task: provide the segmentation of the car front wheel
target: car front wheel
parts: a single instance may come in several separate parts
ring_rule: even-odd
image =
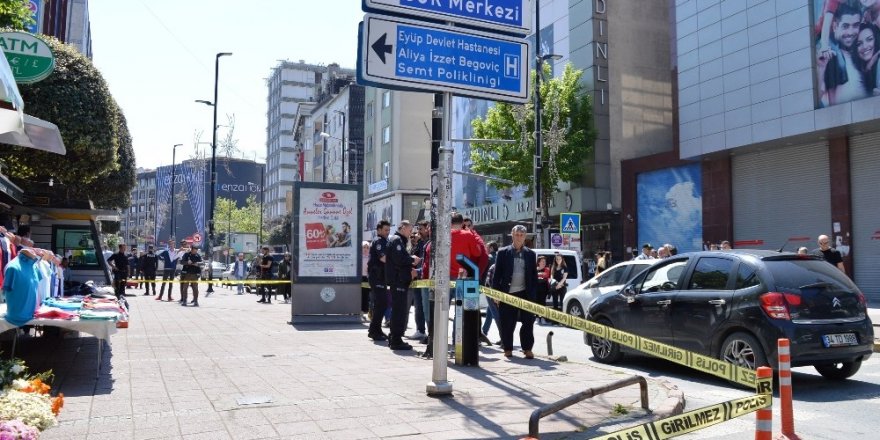
[[[854,375],[861,368],[861,361],[856,361],[852,362],[847,362],[828,364],[820,364],[813,366],[821,375],[827,379],[836,380],[844,380]]]
[[[593,335],[589,335],[588,339],[591,350],[595,359],[600,363],[611,364],[618,362],[622,358],[623,354],[619,345],[607,339],[601,338]],[[609,327],[613,327],[610,321],[606,319],[600,319],[598,323]]]
[[[752,336],[746,333],[738,332],[727,337],[722,345],[720,359],[734,364],[754,370],[759,367],[768,365],[767,359],[759,342]]]
[[[585,318],[585,313],[583,307],[579,300],[574,299],[569,302],[567,309],[567,313],[574,316],[581,318]]]

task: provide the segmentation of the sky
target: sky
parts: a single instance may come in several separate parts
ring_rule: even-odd
[[[196,134],[202,132],[200,142],[211,142],[212,107],[193,102],[198,99],[213,101],[215,55],[219,52],[233,52],[232,56],[220,58],[218,97],[218,125],[227,125],[227,114],[235,117],[234,137],[239,140],[240,157],[264,161],[266,153],[266,79],[280,59],[326,65],[335,62],[346,68],[355,68],[357,45],[357,27],[363,16],[360,0],[322,0],[316,3],[297,0],[91,0],[89,6],[92,35],[93,61],[104,77],[113,96],[124,111],[132,137],[138,167],[149,168],[171,164],[173,144],[185,144],[177,149],[177,161],[193,156],[195,148],[208,149],[209,145],[194,146]],[[223,139],[228,128],[219,127],[217,139]]]

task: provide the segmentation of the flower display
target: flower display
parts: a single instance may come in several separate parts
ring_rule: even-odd
[[[42,431],[56,424],[55,416],[52,411],[52,405],[48,396],[43,394],[29,393],[15,390],[11,390],[2,397],[0,397],[0,420],[4,420],[9,421],[17,419]]]
[[[26,424],[19,420],[11,420],[9,421],[0,421],[0,440],[35,440],[39,438],[39,431],[35,428]]]
[[[35,439],[39,437],[39,432],[57,424],[56,418],[64,404],[63,394],[53,397],[49,395],[51,388],[50,383],[53,378],[52,370],[31,376],[24,362],[19,359],[12,359],[6,360],[0,359],[0,440]]]

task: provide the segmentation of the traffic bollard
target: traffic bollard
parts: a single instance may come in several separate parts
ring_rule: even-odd
[[[790,346],[790,340],[781,337],[778,341],[778,374],[779,378],[781,426],[782,434],[781,439],[789,439],[793,440],[799,438],[795,433],[793,417],[793,406]]]
[[[772,440],[772,406],[767,408],[756,410],[756,423],[755,440]],[[772,382],[773,370],[768,367],[759,367],[757,370],[757,393],[772,396]]]

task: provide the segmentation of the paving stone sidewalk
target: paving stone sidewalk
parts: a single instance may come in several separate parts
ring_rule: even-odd
[[[454,385],[453,397],[435,398],[426,395],[425,386],[431,378],[432,362],[418,358],[414,352],[394,352],[367,339],[365,324],[327,324],[289,325],[290,305],[256,303],[256,295],[239,295],[220,287],[213,296],[200,299],[200,308],[182,307],[175,302],[161,302],[130,288],[131,325],[111,337],[111,346],[105,350],[100,372],[96,378],[97,341],[84,333],[81,338],[42,337],[20,338],[17,353],[37,372],[51,367],[56,373],[56,387],[66,395],[59,425],[44,432],[43,439],[350,439],[405,438],[433,439],[524,438],[528,432],[528,419],[533,409],[591,387],[600,386],[626,377],[609,368],[587,363],[558,363],[545,358],[506,360],[498,348],[481,348],[480,367],[455,367],[451,361],[448,374]],[[604,394],[541,420],[541,439],[583,439],[681,409],[684,397],[670,384],[648,379],[651,416],[640,410],[637,385]],[[269,402],[249,404],[245,400]]]

